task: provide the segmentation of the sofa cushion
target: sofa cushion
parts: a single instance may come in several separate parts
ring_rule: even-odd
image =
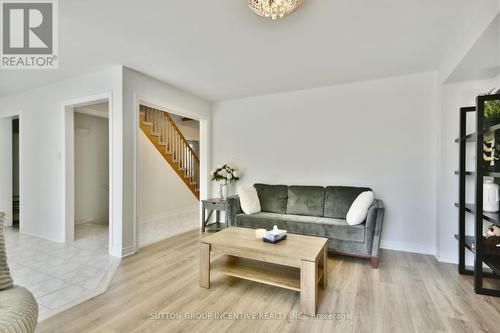
[[[281,213],[283,214],[286,213],[287,201],[287,197],[288,191],[286,185],[276,185],[258,184],[254,184],[254,186],[257,191],[259,199],[262,212]]]
[[[354,226],[348,225],[345,220],[320,217],[296,215],[271,213],[260,212],[252,215],[240,214],[236,215],[236,223],[238,227],[243,227],[256,229],[263,228],[268,230],[272,229],[274,225],[278,225],[279,229],[284,229],[293,234],[301,234],[315,236],[326,237],[332,239],[355,242],[364,242],[365,238],[365,223]]]
[[[7,262],[6,252],[5,245],[5,240],[3,232],[4,226],[4,213],[0,211],[0,290],[11,288],[13,285],[13,281],[9,269]]]
[[[320,186],[288,186],[288,196],[286,212],[288,214],[322,217],[324,213],[325,188]]]
[[[371,189],[367,188],[339,186],[328,186],[325,192],[324,217],[334,218],[341,219],[346,219],[347,214],[352,204],[357,197],[363,192],[367,191],[371,191]]]
[[[260,203],[256,189],[253,187],[243,187],[238,189],[238,193],[240,200],[241,207],[242,211],[246,214],[253,214],[261,211]]]
[[[374,201],[374,195],[372,191],[367,191],[361,193],[355,200],[351,206],[347,214],[346,221],[349,225],[355,225],[363,223],[366,219],[368,212],[368,210]]]

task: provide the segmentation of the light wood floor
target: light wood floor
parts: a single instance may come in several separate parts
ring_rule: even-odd
[[[274,313],[278,316],[298,312],[299,293],[216,274],[212,278],[212,288],[208,290],[198,287],[198,232],[191,232],[145,247],[139,254],[124,259],[109,289],[106,293],[40,323],[37,332],[281,332],[498,332],[500,325],[500,299],[473,294],[472,277],[459,276],[456,265],[438,263],[434,257],[393,251],[382,251],[380,269],[372,269],[369,261],[347,257],[329,256],[329,286],[327,290],[320,289],[319,313],[347,314],[350,318],[342,320],[283,319],[255,320],[246,319],[194,320],[178,320],[166,318],[169,313],[187,314],[194,313]],[[153,313],[161,319],[151,319]]]

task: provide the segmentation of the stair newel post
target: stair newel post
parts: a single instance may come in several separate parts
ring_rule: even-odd
[[[181,152],[180,156],[181,154],[180,166],[181,168],[185,168],[184,157],[184,144],[183,140],[180,140]]]
[[[179,152],[178,145],[179,145],[178,134],[176,130],[175,135],[175,158],[178,162],[179,158]]]
[[[156,123],[157,112],[154,108],[152,111],[153,120],[152,118],[153,127],[151,128],[153,128],[153,132],[156,133],[157,131],[157,121]]]
[[[153,132],[155,132],[155,110],[153,109],[151,109],[150,113],[151,117],[152,129]]]
[[[179,166],[180,164],[182,155],[181,154],[182,150],[181,149],[181,142],[179,133],[177,130],[177,148],[178,156]]]
[[[171,152],[171,126],[169,117],[167,115],[167,151]]]
[[[160,140],[163,144],[165,142],[164,131],[165,133],[164,124],[164,113],[163,111],[160,115]]]
[[[166,116],[166,148],[168,152],[170,149],[169,145],[170,145],[169,139],[170,131],[170,123],[167,113]]]
[[[166,145],[167,139],[167,120],[166,113],[163,113],[163,126],[162,124],[163,132],[163,141]],[[167,147],[165,144],[165,148],[167,151]]]
[[[174,131],[174,160],[178,160],[178,153],[177,146],[178,142],[177,137],[177,132]]]
[[[159,131],[159,112],[161,111],[155,110],[155,120],[154,124],[155,132],[158,133]]]
[[[170,149],[172,154],[172,158],[174,158],[174,130],[172,121],[170,118]]]
[[[181,163],[183,169],[184,167],[184,142],[180,136],[180,147]]]

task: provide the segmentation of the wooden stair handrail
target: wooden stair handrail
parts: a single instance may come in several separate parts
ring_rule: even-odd
[[[200,162],[198,157],[172,118],[167,112],[154,108],[143,105],[140,105],[140,126],[142,130],[157,149],[199,201],[200,167]]]
[[[199,158],[191,147],[188,142],[171,117],[166,111],[165,114],[168,119],[169,119],[173,126],[180,135],[181,140],[183,141],[186,146],[190,151],[196,160],[198,162],[199,162]],[[161,111],[160,109],[159,111]]]
[[[169,113],[162,110],[156,109],[151,107],[147,107],[143,105],[140,106],[146,111],[145,109],[148,108],[165,113],[166,116],[170,121],[175,129],[180,135],[181,140],[183,141],[189,150],[190,150],[197,162],[199,162],[199,158],[198,157],[187,141],[182,133],[172,118],[169,114]]]

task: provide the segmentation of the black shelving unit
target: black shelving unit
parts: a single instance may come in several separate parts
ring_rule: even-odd
[[[500,94],[495,95],[477,96],[475,107],[465,107],[460,109],[460,122],[459,137],[455,140],[459,145],[459,169],[455,173],[459,178],[459,194],[457,206],[459,210],[459,233],[455,236],[459,242],[459,274],[474,275],[474,289],[477,294],[500,296],[500,290],[485,288],[483,284],[483,278],[500,278],[500,255],[485,255],[483,245],[483,231],[484,223],[488,222],[500,226],[500,213],[483,213],[483,186],[484,176],[500,178],[500,172],[485,169],[483,157],[484,134],[500,129],[500,121],[486,124],[484,120],[484,106],[487,101],[500,100]],[[476,155],[476,171],[466,171],[466,142],[474,142]],[[466,203],[466,177],[472,176],[475,181],[475,203]],[[474,235],[466,235],[466,214],[472,214],[475,218]],[[467,116],[471,113],[475,113],[476,129],[475,133],[466,133],[467,123]],[[475,257],[473,269],[465,266],[465,250],[471,251]],[[484,264],[492,270],[483,269]]]

